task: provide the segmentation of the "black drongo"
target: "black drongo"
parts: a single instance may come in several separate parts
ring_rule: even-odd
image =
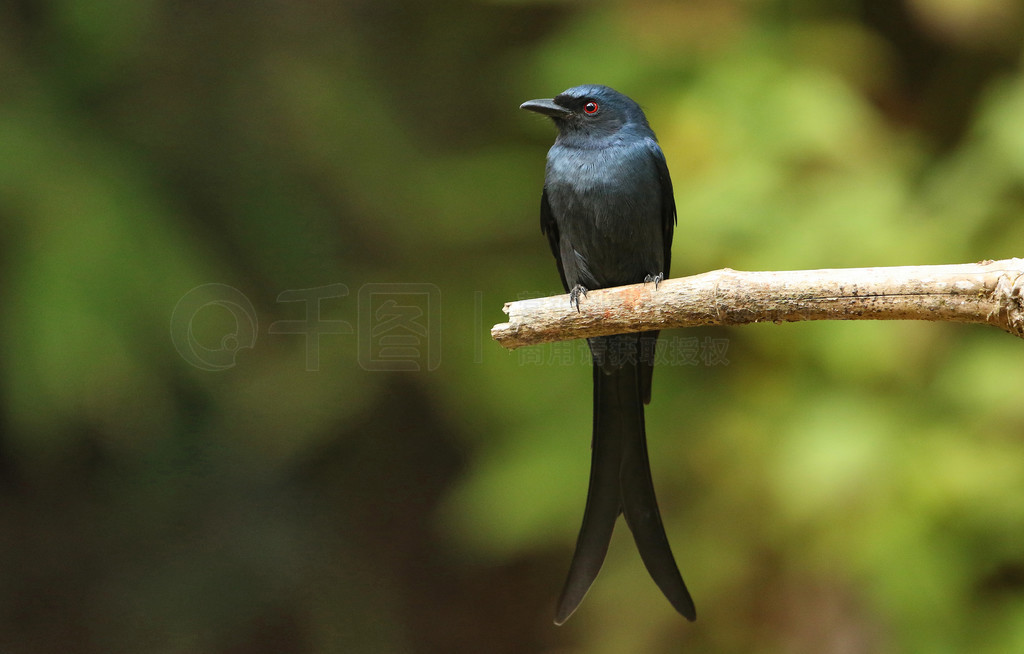
[[[588,290],[652,281],[657,285],[669,273],[671,240],[676,219],[673,191],[666,160],[641,108],[630,98],[606,86],[587,85],[570,88],[554,98],[528,101],[520,107],[552,118],[559,133],[548,153],[544,189],[541,201],[541,230],[547,235],[564,286],[576,310]],[[594,406],[591,473],[584,516],[569,574],[557,607],[555,622],[561,625],[579,606],[602,566],[618,514],[624,514],[646,569],[677,611],[690,620],[695,619],[695,607],[674,560],[659,513],[647,456],[643,406],[650,398],[657,331],[588,339],[593,361]]]

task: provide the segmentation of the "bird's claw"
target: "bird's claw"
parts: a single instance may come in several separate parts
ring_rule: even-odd
[[[578,313],[580,313],[580,296],[587,297],[587,289],[578,284],[572,288],[569,293],[570,306],[576,308]]]
[[[644,284],[650,282],[654,282],[656,291],[659,286],[664,279],[664,274],[659,272],[655,277],[649,274],[644,278]]]

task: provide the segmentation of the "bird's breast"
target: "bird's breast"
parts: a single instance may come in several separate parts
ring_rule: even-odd
[[[610,147],[598,149],[553,148],[549,155],[546,182],[547,196],[561,237],[601,285],[615,285],[641,281],[646,274],[657,274],[661,268],[661,197],[657,170],[646,151],[630,147]]]
[[[630,147],[608,147],[590,150],[561,148],[549,155],[546,184],[548,194],[556,220],[566,219],[577,222],[587,222],[599,231],[630,231],[630,227],[642,227],[647,223],[660,224],[660,195],[657,171],[646,153]]]

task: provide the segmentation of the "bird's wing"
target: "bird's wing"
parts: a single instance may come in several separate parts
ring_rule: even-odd
[[[647,144],[648,149],[655,164],[659,176],[661,195],[661,213],[663,236],[664,260],[664,267],[663,274],[666,279],[670,277],[671,247],[675,224],[677,220],[672,182],[664,155],[656,140],[649,138]]]
[[[670,278],[671,246],[676,220],[676,211],[673,188],[665,157],[656,140],[649,137],[646,142],[647,149],[654,163],[659,178],[661,219],[663,239],[662,243],[663,251],[663,274],[665,279]],[[641,358],[643,365],[641,369],[640,380],[641,396],[645,404],[650,402],[653,371],[656,344],[659,334],[658,330],[641,334]]]
[[[541,200],[540,219],[541,231],[547,236],[551,250],[557,263],[558,271],[566,293],[570,290],[567,281],[561,256],[560,237],[557,224],[548,200],[547,191],[545,186]]]

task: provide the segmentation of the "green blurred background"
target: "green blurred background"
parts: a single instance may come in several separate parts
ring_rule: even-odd
[[[656,484],[670,539],[701,614],[694,625],[676,616],[648,577],[621,523],[603,573],[577,615],[562,629],[550,623],[581,518],[589,461],[590,375],[579,343],[505,352],[487,336],[507,300],[562,292],[537,216],[544,158],[554,127],[517,104],[582,83],[607,83],[640,101],[659,135],[674,178],[678,212],[673,271],[678,276],[720,268],[768,269],[956,263],[1024,255],[1024,5],[1017,0],[712,0],[618,3],[325,1],[14,0],[0,14],[0,649],[20,653],[549,652],[1024,652],[1024,344],[992,328],[942,324],[821,322],[663,333],[667,363],[658,370],[647,422]]]

